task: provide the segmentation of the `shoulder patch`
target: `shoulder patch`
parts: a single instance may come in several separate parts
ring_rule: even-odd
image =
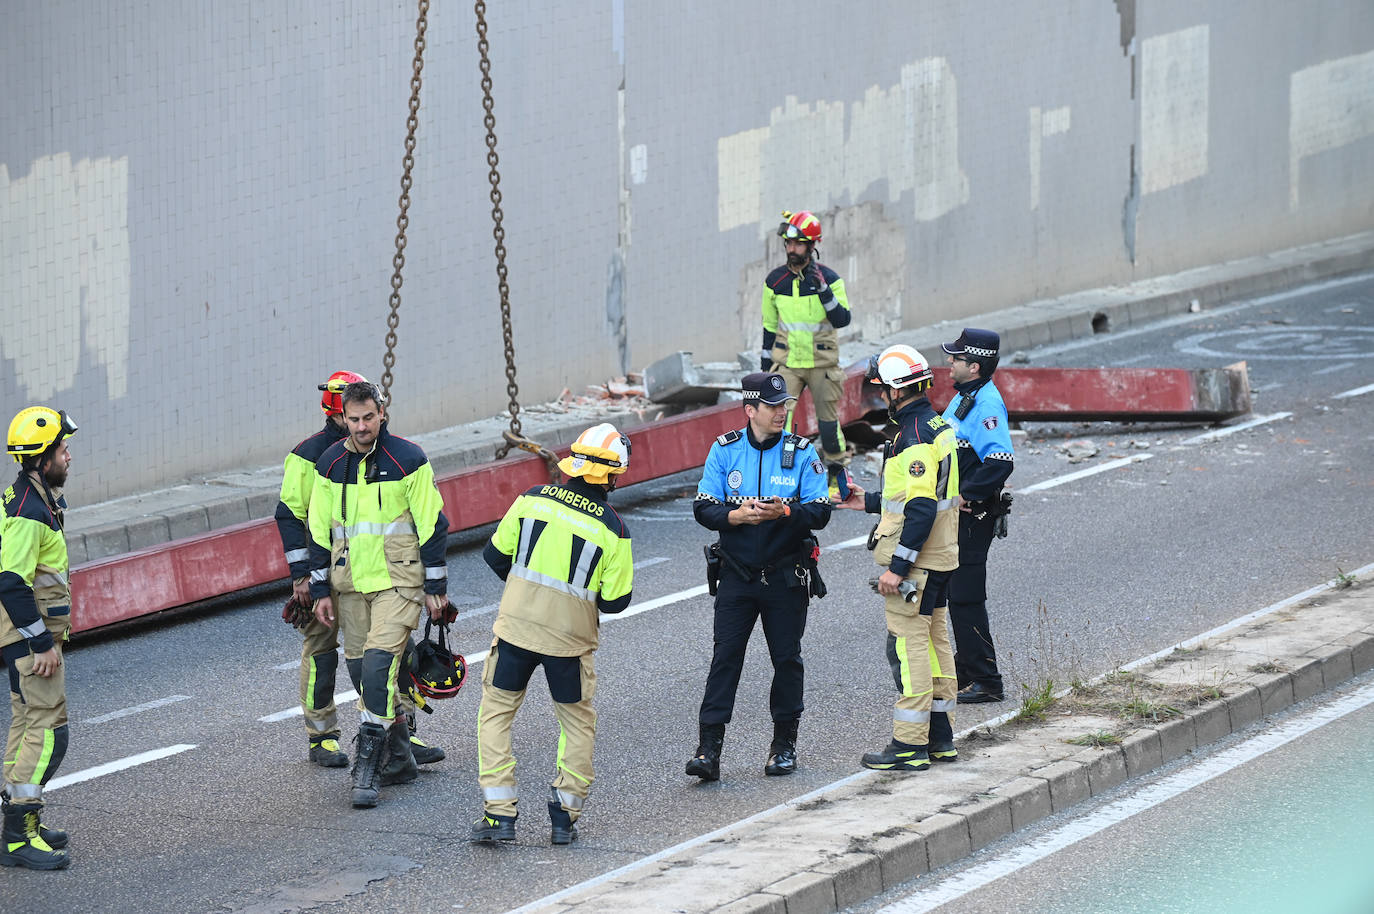
[[[990,415],[982,420],[982,425],[990,431],[995,430],[998,425],[998,418],[994,415]]]
[[[913,477],[918,478],[924,475],[926,471],[926,466],[921,460],[913,460],[909,467],[909,474]]]
[[[825,473],[825,468],[820,459],[813,459],[810,465],[811,469],[817,474],[820,475]]]
[[[741,439],[742,435],[739,430],[732,430],[717,437],[716,442],[723,446],[729,445]]]

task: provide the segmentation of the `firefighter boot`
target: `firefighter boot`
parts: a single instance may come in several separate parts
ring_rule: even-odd
[[[547,803],[551,822],[551,844],[556,845],[567,845],[578,839],[578,830],[569,813],[563,809],[556,789],[551,789],[551,800]]]
[[[483,817],[472,826],[470,834],[470,843],[514,842],[516,836],[515,827],[517,816],[502,816],[483,812]]]
[[[952,725],[950,721],[948,712],[932,712],[929,727],[929,733],[928,754],[930,759],[937,762],[954,762],[958,760],[958,753],[953,741]]]
[[[4,847],[0,851],[0,865],[43,870],[63,869],[69,865],[71,859],[65,851],[56,850],[45,841],[40,832],[40,816],[41,804],[16,804],[5,807],[3,814],[3,837]]]
[[[717,781],[719,777],[719,767],[725,724],[699,724],[699,743],[695,756],[686,763],[685,773],[700,778],[704,781]]]
[[[861,762],[863,767],[878,770],[903,771],[918,771],[927,769],[930,764],[926,746],[908,744],[893,739],[887,747],[876,753],[864,753]]]
[[[380,785],[386,786],[414,781],[418,776],[418,767],[412,754],[409,729],[404,717],[397,717],[388,730],[383,758],[379,771]]]
[[[38,829],[40,837],[54,850],[60,850],[66,848],[69,842],[68,833],[63,830],[44,826],[41,822],[41,804],[34,810],[40,812],[40,818]],[[0,808],[7,815],[11,805],[8,793],[0,791]]]
[[[770,747],[770,753],[765,766],[765,774],[769,776],[780,776],[793,774],[797,768],[796,755],[796,740],[798,728],[798,720],[774,722],[774,734]]]
[[[346,753],[341,750],[338,741],[339,733],[333,733],[310,738],[309,760],[320,766],[328,768],[335,768],[348,767],[349,759]]]
[[[366,722],[361,724],[356,741],[356,752],[352,775],[352,786],[351,803],[356,808],[369,808],[377,805],[379,795],[380,779],[379,770],[384,752],[387,732],[380,724]]]
[[[436,763],[445,759],[446,755],[445,751],[439,747],[429,746],[416,735],[416,723],[415,716],[411,713],[407,713],[406,716],[409,732],[410,749],[416,763],[420,765],[426,765]]]

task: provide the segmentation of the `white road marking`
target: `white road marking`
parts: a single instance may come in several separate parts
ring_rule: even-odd
[[[736,829],[774,814],[791,810],[799,805],[880,773],[863,770],[816,789],[806,794],[741,820],[627,864],[527,904],[507,914],[518,914],[552,904],[577,892],[595,887],[680,852],[727,835]],[[1255,619],[1339,586],[1339,581],[1333,580],[1309,589],[1217,627],[1196,637],[1125,665],[1121,670],[1129,670],[1179,650],[1188,648]],[[962,739],[974,730],[985,727],[995,727],[1012,719],[1019,712],[1013,709],[958,733],[955,739]],[[1354,578],[1374,571],[1374,562],[1350,572]],[[830,547],[843,548],[865,542],[867,538],[856,538]]]
[[[1281,412],[1269,415],[1256,417],[1244,423],[1212,430],[1202,434],[1185,439],[1180,443],[1185,445],[1202,443],[1230,435],[1237,432],[1272,422],[1291,417],[1292,412]]]
[[[191,699],[192,696],[182,695],[173,695],[134,706],[125,708],[87,719],[79,722],[83,726],[102,723],[161,707],[181,701]]]
[[[275,670],[284,671],[288,670],[299,669],[301,662],[299,658],[286,663],[275,665],[271,668]],[[337,649],[337,653],[342,654],[342,647]]]
[[[304,715],[301,706],[297,705],[285,710],[259,717],[257,721],[268,723],[284,720]],[[341,705],[358,699],[358,693],[352,689],[345,692],[338,693],[334,696],[335,704]]]
[[[670,557],[653,557],[633,563],[634,571],[639,569],[671,561]],[[679,519],[683,519],[680,515]]]
[[[880,909],[876,914],[923,914],[968,894],[1184,793],[1374,702],[1374,684],[1369,684],[1341,698],[1326,704],[1132,793],[1024,845],[964,871]]]
[[[1049,489],[1066,483],[1152,458],[1153,454],[1136,454],[1130,456],[1109,461],[1103,464],[1036,483],[1019,490],[1023,494]]]
[[[1344,362],[1322,368],[1312,372],[1313,375],[1321,375],[1339,372],[1354,366],[1355,363],[1349,362]]]
[[[1365,386],[1341,392],[1333,395],[1332,399],[1344,399],[1362,395],[1367,393],[1374,392],[1374,384],[1365,385]]]
[[[75,784],[168,757],[196,748],[194,744],[178,744],[160,749],[152,750],[73,773],[53,778],[45,787],[45,792],[50,792]]]

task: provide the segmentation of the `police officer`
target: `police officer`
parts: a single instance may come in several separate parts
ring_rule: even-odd
[[[882,493],[865,493],[859,486],[841,506],[882,514],[871,541],[875,561],[884,568],[876,584],[885,601],[888,658],[899,695],[893,709],[893,739],[882,751],[864,754],[860,763],[870,769],[908,771],[928,769],[931,760],[952,761],[958,759],[952,736],[956,686],[949,638],[947,599],[950,577],[959,560],[955,503],[960,483],[953,431],[928,401],[932,375],[925,357],[911,346],[893,345],[871,363],[871,381],[880,384],[897,431],[884,452]]]
[[[337,617],[332,624],[324,625],[314,618],[310,593],[309,535],[305,525],[315,477],[315,464],[324,451],[347,434],[342,412],[342,393],[349,383],[367,382],[360,373],[340,369],[318,386],[325,427],[298,444],[285,459],[280,499],[274,515],[293,582],[293,602],[297,608],[293,620],[303,637],[299,681],[299,695],[309,743],[309,759],[322,767],[346,767],[350,761],[339,745],[340,733],[334,696],[337,669],[339,628]],[[411,752],[418,765],[441,761],[445,756],[443,749],[428,746],[414,735],[414,703],[407,690],[400,693],[411,734]],[[350,665],[349,671],[355,690],[359,688],[360,660]]]
[[[703,526],[719,532],[718,550],[722,561],[714,617],[714,652],[699,712],[699,745],[685,772],[706,781],[717,781],[725,726],[730,721],[747,645],[756,620],[761,618],[774,672],[769,704],[775,729],[765,769],[767,775],[790,775],[796,768],[796,737],[803,706],[804,673],[801,649],[810,592],[806,560],[813,559],[811,531],[825,528],[831,513],[824,466],[806,439],[783,431],[789,412],[796,402],[780,374],[759,372],[742,379],[746,427],[720,436],[709,451],[694,504],[695,519]]]
[[[762,370],[780,373],[793,397],[800,397],[803,389],[810,388],[819,432],[821,457],[832,477],[849,480],[843,468],[849,463],[848,449],[838,421],[838,404],[843,392],[844,374],[838,363],[839,349],[837,330],[849,325],[851,318],[844,283],[837,273],[815,259],[815,249],[821,238],[821,221],[809,211],[786,212],[777,232],[784,240],[786,263],[767,274],[762,300],[763,330]]]
[[[629,464],[631,442],[608,422],[582,432],[558,466],[569,478],[564,485],[536,485],[515,500],[484,550],[484,560],[506,583],[494,625],[494,636],[485,670],[479,720],[479,777],[485,810],[470,832],[473,842],[514,841],[518,796],[510,729],[535,669],[542,666],[560,729],[557,770],[548,801],[552,845],[568,845],[578,837],[576,825],[593,782],[593,753],[596,717],[592,704],[596,683],[593,656],[598,644],[599,613],[618,613],[629,607],[633,577],[633,561],[629,529],[606,499]]]
[[[1002,678],[997,665],[986,605],[986,560],[999,515],[1005,511],[1002,490],[1015,465],[1005,402],[991,379],[999,361],[999,334],[985,329],[965,328],[957,341],[941,345],[948,355],[956,394],[944,412],[944,418],[956,431],[960,470],[959,565],[950,585],[950,611],[956,646],[955,665],[959,684],[958,703],[1002,702],[1004,695]]]
[[[72,459],[66,440],[78,427],[65,412],[34,405],[16,414],[8,429],[7,451],[21,467],[17,479],[4,491],[0,533],[0,651],[9,675],[12,717],[4,757],[3,844],[0,848],[0,864],[46,871],[68,867],[67,833],[42,826],[41,817],[43,788],[60,766],[69,745],[62,644],[69,638],[71,605],[68,553],[63,531],[66,503],[62,493]]]
[[[326,449],[315,464],[315,476],[308,509],[310,585],[317,622],[331,627],[337,618],[344,635],[345,659],[359,682],[361,723],[352,775],[352,804],[357,808],[377,805],[380,785],[415,779],[415,763],[397,681],[402,659],[423,609],[436,621],[448,618],[446,547],[448,525],[431,466],[419,445],[390,434],[379,392],[368,382],[353,382],[342,389],[341,408],[349,434]]]

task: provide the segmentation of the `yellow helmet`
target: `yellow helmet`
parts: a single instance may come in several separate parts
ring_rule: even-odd
[[[77,424],[63,411],[58,411],[42,406],[32,406],[20,411],[10,423],[7,440],[7,451],[17,463],[23,464],[26,458],[41,455],[59,443],[65,437],[77,431]]]
[[[570,477],[580,477],[593,484],[607,484],[610,480],[610,476],[623,474],[628,468],[630,456],[630,440],[609,423],[602,423],[583,432],[570,446],[571,455],[558,463],[559,469]]]

